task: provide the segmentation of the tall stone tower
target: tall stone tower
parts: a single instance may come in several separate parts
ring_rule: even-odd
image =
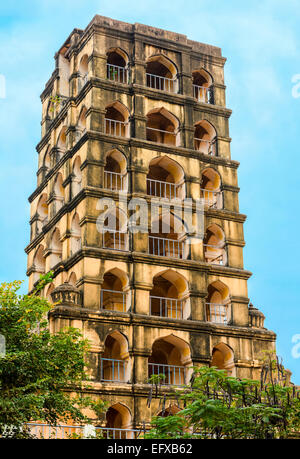
[[[55,304],[49,315],[50,328],[54,332],[68,325],[78,327],[92,343],[89,366],[94,396],[109,401],[109,408],[101,425],[113,429],[136,429],[160,412],[157,400],[147,407],[150,376],[163,373],[165,390],[188,383],[193,367],[214,365],[238,377],[257,378],[259,374],[261,351],[275,349],[275,334],[265,329],[263,313],[249,304],[247,281],[251,274],[243,266],[243,224],[246,217],[239,212],[237,171],[239,163],[231,159],[229,128],[230,111],[225,103],[224,68],[225,60],[219,48],[190,40],[183,35],[139,24],[129,24],[96,15],[85,30],[74,29],[55,57],[56,67],[42,94],[42,138],[37,147],[38,155],[37,188],[31,196],[31,241],[27,248],[30,291],[42,273],[54,270],[54,282],[45,289],[44,295]],[[200,201],[203,235],[194,225]],[[187,225],[181,213],[183,207],[188,208],[193,226]]]

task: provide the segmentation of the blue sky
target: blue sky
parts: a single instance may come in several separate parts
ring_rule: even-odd
[[[186,34],[191,39],[221,47],[228,60],[225,69],[225,81],[227,85],[227,106],[234,111],[229,125],[232,139],[232,159],[239,160],[240,211],[248,215],[245,230],[246,247],[244,251],[245,268],[254,273],[249,283],[249,295],[255,306],[260,308],[267,317],[266,326],[278,334],[277,351],[293,374],[293,380],[300,385],[300,360],[292,357],[292,336],[300,333],[300,315],[298,294],[300,250],[295,237],[299,223],[299,130],[300,98],[292,98],[292,76],[300,73],[300,5],[298,0],[254,0],[247,2],[228,0],[184,0],[146,0],[142,2],[82,0],[12,0],[0,5],[0,73],[6,78],[6,99],[0,99],[0,153],[1,157],[0,180],[1,201],[0,208],[0,281],[25,279],[26,263],[24,248],[29,240],[29,207],[27,199],[36,186],[37,155],[35,147],[40,138],[40,123],[41,109],[39,96],[54,68],[53,55],[74,28],[85,28],[95,13],[128,22],[138,22]]]

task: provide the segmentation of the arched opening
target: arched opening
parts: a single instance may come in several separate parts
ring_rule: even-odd
[[[155,276],[153,280],[153,287],[150,293],[150,315],[175,319],[188,319],[190,315],[190,304],[188,283],[183,276],[172,270],[168,270]]]
[[[81,161],[79,157],[77,157],[74,162],[73,166],[72,177],[72,198],[73,198],[81,191],[82,187],[82,176],[81,165]]]
[[[186,241],[187,237],[186,228],[182,220],[173,214],[168,209],[157,218],[152,220],[151,225],[151,229],[149,233],[149,254],[154,255],[175,258],[186,259],[188,256],[189,246]]]
[[[77,213],[73,216],[71,226],[71,234],[70,241],[71,255],[73,255],[81,249],[81,228],[79,222],[79,217]]]
[[[219,324],[226,325],[230,322],[231,310],[230,297],[230,293],[228,287],[220,281],[216,281],[208,286],[208,295],[207,299],[206,308],[207,321]]]
[[[54,194],[54,210],[56,214],[64,204],[64,195],[63,178],[61,173],[58,173],[56,177],[53,190]]]
[[[185,199],[185,193],[184,172],[181,166],[176,162],[166,156],[162,156],[155,158],[150,162],[148,175],[147,176],[147,193],[148,195],[171,199],[176,198],[181,199]]]
[[[226,370],[228,376],[235,376],[236,373],[235,368],[234,358],[234,354],[231,348],[227,344],[221,343],[213,347],[212,355],[211,366],[221,370]]]
[[[43,161],[43,165],[42,165],[44,169],[43,178],[45,178],[45,177],[50,170],[51,168],[50,148],[50,146],[49,145],[44,156]]]
[[[80,60],[79,66],[78,71],[79,69],[78,86],[78,93],[84,87],[88,80],[88,56],[86,53]]]
[[[157,109],[152,110],[147,114],[147,118],[146,131],[147,140],[152,141],[158,143],[177,146],[180,144],[179,123],[175,116],[162,107]]]
[[[225,236],[224,232],[221,227],[215,224],[208,226],[205,234],[203,242],[204,252],[204,258],[207,263],[216,264],[225,266],[227,263],[227,256],[226,249]]]
[[[146,82],[147,86],[151,88],[174,93],[178,92],[177,70],[175,66],[169,59],[162,55],[151,56],[147,61],[146,74]]]
[[[199,69],[201,70],[196,70],[192,72],[193,82],[193,94],[195,99],[199,102],[205,103],[214,104],[213,80],[209,73],[203,69]]]
[[[48,197],[44,192],[39,199],[37,207],[37,218],[36,235],[37,235],[41,232],[43,227],[48,221],[48,207],[47,200],[48,202]]]
[[[69,277],[68,283],[74,286],[76,286],[77,282],[77,277],[75,273],[73,272],[72,272]]]
[[[66,131],[66,126],[64,126],[61,130],[59,135],[58,137],[57,144],[57,148],[61,154],[65,152],[67,148]]]
[[[106,107],[105,122],[105,133],[117,137],[129,137],[129,114],[128,110],[124,105],[117,101],[111,104]]]
[[[172,416],[176,414],[182,410],[176,405],[172,404],[164,410],[159,412],[157,416],[162,417],[167,417]]]
[[[117,268],[115,268],[104,274],[102,286],[101,285],[100,306],[103,311],[104,310],[119,312],[126,312],[130,309],[131,303],[131,295],[128,277],[126,273]]]
[[[106,417],[106,426],[104,430],[104,437],[112,439],[131,439],[135,438],[134,433],[131,428],[131,414],[128,408],[124,404],[118,403],[112,406],[107,410]]]
[[[187,384],[190,378],[192,369],[191,367],[192,363],[189,345],[181,339],[173,335],[172,335],[157,339],[153,344],[151,355],[148,360],[148,372],[149,378],[153,375],[163,375],[163,384],[170,385],[182,385]]]
[[[84,134],[85,134],[86,130],[86,115],[87,111],[86,107],[83,107],[78,118],[77,124],[76,127],[76,141],[77,143]]]
[[[120,151],[115,149],[110,152],[106,154],[106,161],[104,171],[104,187],[112,191],[126,191],[128,187],[127,178],[127,163],[126,158]]]
[[[51,252],[50,259],[50,266],[53,267],[57,264],[62,260],[62,244],[61,239],[60,232],[58,228],[56,228],[52,234],[50,244],[50,254]]]
[[[114,48],[107,52],[107,78],[112,81],[119,83],[128,84],[128,58],[125,52],[118,48]]]
[[[194,149],[206,154],[213,156],[217,156],[217,135],[215,129],[208,121],[204,120],[195,124],[194,143]]]
[[[53,292],[54,288],[55,288],[53,283],[51,283],[48,287],[46,293],[46,298],[49,303],[50,303],[54,302],[52,300],[51,293]]]
[[[33,283],[37,282],[39,280],[40,276],[41,275],[45,273],[45,265],[44,246],[40,245],[37,249],[34,256],[33,261]]]
[[[103,248],[122,251],[129,251],[129,238],[127,224],[127,218],[124,212],[119,209],[114,210],[116,211],[107,211],[104,216],[104,224],[102,236],[102,244]]]
[[[128,343],[126,337],[118,331],[114,331],[107,336],[105,341],[104,350],[101,359],[101,380],[106,382],[110,381],[115,382],[127,382],[130,376],[129,369],[129,362]]]
[[[207,168],[202,172],[201,189],[201,198],[204,199],[206,205],[211,208],[219,209],[223,209],[223,195],[221,189],[221,178],[218,172],[211,168]]]

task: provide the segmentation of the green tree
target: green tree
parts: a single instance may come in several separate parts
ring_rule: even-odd
[[[77,329],[69,328],[54,334],[50,334],[46,317],[52,306],[43,298],[39,294],[44,285],[51,281],[51,273],[43,277],[33,294],[27,295],[19,295],[20,281],[0,284],[0,333],[5,337],[6,345],[6,352],[1,354],[0,359],[0,436],[5,434],[9,428],[13,430],[15,436],[28,436],[29,432],[24,427],[26,423],[38,421],[53,425],[70,420],[82,423],[87,421],[83,413],[85,407],[93,408],[98,414],[104,406],[101,402],[97,404],[84,395],[84,391],[88,378],[85,372],[85,356],[88,349],[88,342],[84,340]]]
[[[182,390],[171,393],[160,394],[162,407],[162,411],[166,416],[154,417],[152,421],[152,428],[146,438],[153,438],[170,439],[174,438],[241,439],[287,438],[300,430],[300,395],[293,386],[287,383],[282,366],[274,359],[270,359],[269,363],[263,368],[261,381],[234,378],[227,376],[225,371],[214,368],[203,367],[195,370],[190,386]],[[169,402],[170,405],[176,403],[181,410],[170,416],[165,405]],[[277,379],[273,376],[277,374]]]

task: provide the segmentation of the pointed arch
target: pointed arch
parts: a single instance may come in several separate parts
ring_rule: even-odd
[[[208,289],[208,293],[206,307],[206,312],[207,320],[210,322],[226,325],[230,322],[231,313],[230,294],[229,288],[222,281],[218,280],[209,284]]]
[[[72,198],[74,197],[81,191],[82,187],[82,180],[81,161],[80,157],[79,155],[75,157],[75,158],[72,169]]]
[[[146,72],[146,83],[148,87],[173,93],[177,93],[178,91],[177,67],[169,58],[162,54],[157,54],[149,57],[146,62],[147,63]]]
[[[192,71],[193,85],[193,90],[194,98],[199,102],[205,103],[214,104],[213,80],[212,75],[208,71],[203,68]]]
[[[163,209],[160,215],[153,215],[151,218],[151,228],[149,234],[149,253],[153,255],[164,256],[175,258],[187,259],[189,252],[189,246],[186,241],[188,232],[187,223],[168,209]]]
[[[67,148],[67,140],[66,135],[67,127],[65,126],[63,126],[59,133],[56,146],[60,151],[65,152]]]
[[[215,128],[209,121],[205,120],[201,120],[195,124],[194,139],[194,148],[202,152],[203,153],[208,154],[213,156],[217,156],[217,133]]]
[[[182,166],[176,161],[164,155],[152,159],[149,164],[149,169],[147,177],[147,194],[154,196],[163,197],[171,199],[176,198],[181,199],[185,199],[185,175]]]
[[[107,78],[112,81],[119,83],[128,84],[128,66],[129,60],[128,56],[126,52],[120,48],[110,48],[107,52]]]
[[[235,376],[236,372],[234,358],[234,353],[231,347],[224,343],[219,343],[213,347],[212,353],[212,357],[210,366],[215,367],[221,370],[226,370],[228,376]]]
[[[71,227],[71,236],[70,240],[71,250],[71,255],[73,255],[78,252],[81,248],[81,229],[79,221],[79,216],[76,212],[72,218]]]
[[[226,245],[225,234],[223,229],[219,225],[215,224],[211,224],[207,229],[203,240],[204,254],[205,261],[208,263],[223,265],[226,265],[227,261]]]
[[[125,105],[119,101],[115,101],[105,107],[106,112],[105,117],[105,133],[111,135],[118,137],[129,137],[129,115],[130,117],[129,111]]]
[[[127,172],[127,160],[125,155],[118,149],[109,150],[105,155],[104,180],[104,187],[113,191],[126,191],[128,187]]]
[[[101,292],[100,301],[101,309],[106,310],[123,312],[127,312],[130,308],[131,304],[131,295],[129,283],[129,279],[127,273],[118,268],[113,268],[105,273],[103,277],[103,281],[101,285]]]
[[[159,143],[178,146],[180,143],[179,125],[179,121],[177,117],[163,107],[159,107],[161,108],[156,108],[147,113],[147,119],[146,128],[147,140]]]
[[[128,407],[122,403],[118,402],[109,408],[106,413],[106,434],[107,438],[122,439],[134,439],[134,433],[129,431],[132,425],[132,418],[131,413]]]

